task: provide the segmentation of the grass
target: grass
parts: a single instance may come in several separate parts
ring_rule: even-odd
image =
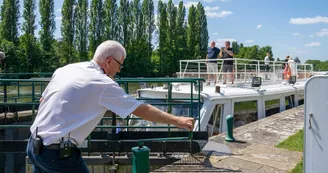
[[[285,140],[277,145],[276,147],[281,148],[287,149],[289,150],[303,152],[303,142],[304,130],[300,130],[300,131],[293,135],[289,137]],[[291,173],[303,173],[303,157],[302,160],[298,163],[294,169],[289,172]]]

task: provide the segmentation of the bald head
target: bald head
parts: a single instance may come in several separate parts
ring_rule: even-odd
[[[99,45],[96,50],[93,58],[96,62],[103,63],[108,57],[112,57],[116,59],[117,60],[122,60],[126,58],[126,51],[125,49],[119,42],[111,40],[107,40]]]
[[[213,41],[212,40],[210,44],[212,48],[215,47],[215,42]]]

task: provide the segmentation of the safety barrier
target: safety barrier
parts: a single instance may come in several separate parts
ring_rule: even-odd
[[[93,152],[101,152],[100,148],[104,149],[104,152],[114,152],[116,147],[106,147],[111,143],[117,143],[120,139],[121,143],[116,145],[126,144],[127,146],[131,146],[137,144],[136,138],[131,139],[132,134],[137,135],[139,139],[152,138],[151,133],[131,131],[130,129],[167,129],[166,134],[159,132],[155,133],[160,137],[185,137],[189,135],[181,131],[171,131],[178,128],[170,125],[164,126],[146,126],[138,125],[136,126],[128,124],[130,120],[142,120],[138,118],[131,117],[123,119],[114,114],[110,117],[104,117],[86,141],[87,147],[81,146],[85,152],[89,155]],[[173,106],[183,105],[184,106],[189,106],[189,114],[184,116],[194,117],[197,121],[199,119],[201,104],[200,88],[204,79],[193,78],[184,79],[174,78],[122,78],[115,81],[122,86],[128,94],[137,89],[136,85],[130,85],[133,83],[147,83],[168,84],[168,96],[164,103],[154,103],[153,106],[165,106],[170,114]],[[4,88],[12,87],[16,87],[16,91],[20,88],[20,90],[26,90],[22,100],[22,92],[19,93],[12,90],[4,90],[3,95],[3,102],[0,102],[0,106],[4,108],[8,107],[15,108],[22,106],[30,106],[32,110],[31,119],[34,120],[39,104],[39,100],[43,91],[50,79],[51,78],[40,78],[36,79],[0,79],[0,82]],[[189,98],[172,98],[172,83],[188,83],[194,86],[198,87],[196,91],[192,86],[191,91],[193,93],[197,92],[198,97],[194,98],[192,93]],[[21,152],[25,152],[25,148],[16,148],[23,145],[27,141],[1,141],[0,140],[1,146],[0,152],[12,151],[17,149]],[[8,124],[6,115],[8,114],[8,109],[4,109],[4,123],[0,125],[0,129],[30,128],[30,124]],[[205,134],[199,133],[199,135],[194,135],[197,139],[203,140],[206,138]],[[137,98],[140,100],[152,100],[156,101],[158,99],[146,98]],[[162,145],[161,143],[155,144],[153,143],[153,151],[160,151],[154,147],[154,146]],[[132,148],[124,147],[118,151],[124,152]],[[172,152],[180,150],[185,152],[187,150],[182,148],[174,150],[167,148]],[[125,125],[116,126],[118,121],[125,122]],[[17,111],[15,115],[16,123],[19,118]],[[193,110],[196,109],[197,114],[193,116]],[[104,143],[99,140],[107,140],[108,143]],[[180,102],[173,102],[178,100]],[[17,143],[18,145],[13,147]],[[131,94],[136,94],[136,92]]]

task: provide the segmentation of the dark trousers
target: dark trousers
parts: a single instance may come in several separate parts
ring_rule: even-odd
[[[28,143],[26,153],[27,151],[27,156],[28,156],[33,165],[33,169],[34,173],[89,173],[88,169],[85,164],[82,158],[80,150],[76,147],[72,149],[72,156],[67,158],[61,159],[60,158],[60,153],[59,149],[48,149],[43,147],[40,154],[38,155],[33,154],[33,138],[30,138]]]

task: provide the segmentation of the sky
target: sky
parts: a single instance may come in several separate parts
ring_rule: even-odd
[[[209,37],[209,42],[214,39],[217,47],[222,47],[225,40],[241,42],[246,46],[259,45],[260,47],[268,45],[272,47],[274,58],[284,59],[288,55],[295,58],[297,55],[303,63],[309,59],[328,60],[328,5],[327,0],[245,0],[201,0],[206,12],[207,18]],[[57,38],[61,37],[60,31],[61,19],[61,8],[64,0],[55,0],[56,29],[55,36]],[[183,0],[187,9],[193,4],[197,4],[199,1],[187,0]],[[174,4],[178,4],[179,0],[173,0]],[[155,7],[157,5],[158,0],[154,0]],[[163,0],[165,3],[169,0]],[[3,0],[0,0],[1,5]]]

